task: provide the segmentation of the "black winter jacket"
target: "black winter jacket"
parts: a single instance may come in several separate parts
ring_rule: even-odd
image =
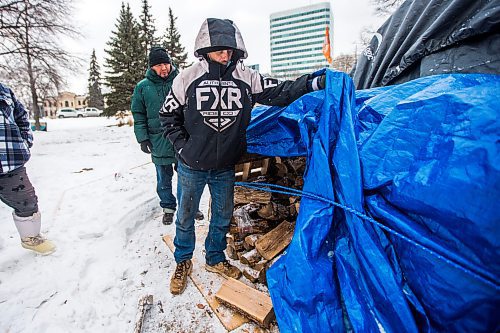
[[[164,134],[173,144],[178,160],[195,170],[208,170],[229,168],[234,166],[246,150],[246,130],[250,121],[251,111],[255,103],[277,106],[286,106],[302,95],[308,92],[308,74],[294,81],[287,81],[280,83],[274,79],[262,77],[258,72],[244,67],[240,59],[246,58],[247,54],[240,32],[231,20],[209,18],[203,22],[195,43],[195,56],[200,58],[200,61],[182,72],[175,78],[172,88],[160,112],[160,120],[164,129]],[[206,53],[222,49],[234,49],[233,63],[227,66],[207,60]]]
[[[173,86],[160,112],[160,119],[165,130],[165,134],[172,143],[177,153],[177,158],[192,169],[201,170],[222,169],[234,166],[246,150],[246,130],[250,121],[251,111],[255,103],[277,106],[286,106],[307,92],[307,74],[294,81],[286,81],[279,84],[277,80],[269,78],[264,78],[257,72],[238,64],[231,65],[224,71],[225,67],[203,59],[181,73],[174,81]]]

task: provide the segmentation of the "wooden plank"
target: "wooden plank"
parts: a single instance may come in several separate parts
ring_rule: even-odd
[[[196,274],[191,274],[189,277],[194,284],[203,296],[226,330],[231,331],[250,321],[247,318],[236,312],[228,312],[220,302],[215,298],[214,293],[211,289],[212,287],[206,283]],[[172,237],[169,235],[164,235],[163,240],[169,249],[174,253],[174,246]],[[197,230],[196,234],[198,235],[203,234],[203,237],[206,236],[206,229],[204,233]],[[194,257],[192,260],[193,266],[197,266],[198,264]],[[216,278],[224,279],[217,274],[211,274]],[[197,241],[200,245],[201,240],[197,239]]]
[[[248,162],[243,165],[243,169],[241,179],[243,181],[247,181],[248,177],[250,173],[251,167],[251,162]]]
[[[271,298],[267,295],[253,288],[252,288],[237,280],[230,278],[225,281],[215,296],[217,299],[230,307],[235,309],[264,327],[269,327],[270,322],[275,318]]]
[[[269,164],[269,158],[267,158],[263,160],[261,169],[261,173],[262,175],[266,175],[268,170]]]
[[[295,222],[282,221],[278,226],[261,237],[255,242],[255,247],[262,257],[268,260],[271,260],[288,246],[293,236],[295,224]]]
[[[146,295],[142,297],[141,297],[139,301],[138,308],[139,308],[135,326],[134,333],[142,333],[142,330],[146,313],[149,311],[153,304],[153,295]]]

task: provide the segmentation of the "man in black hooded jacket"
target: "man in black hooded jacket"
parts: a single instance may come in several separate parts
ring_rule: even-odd
[[[174,81],[172,88],[160,112],[160,118],[165,134],[172,143],[178,159],[178,209],[176,223],[175,250],[174,255],[177,265],[176,269],[171,279],[170,290],[173,294],[183,293],[187,283],[187,277],[192,271],[192,257],[195,246],[194,219],[204,187],[208,184],[212,199],[210,228],[205,242],[206,258],[206,270],[237,279],[242,275],[239,269],[231,265],[225,258],[226,238],[233,210],[234,192],[234,166],[246,150],[246,130],[250,120],[251,111],[255,102],[266,105],[285,106],[312,90],[324,89],[325,79],[324,71],[313,75],[305,75],[294,81],[287,81],[280,83],[276,79],[264,78],[257,72],[243,66],[242,60],[248,56],[239,30],[231,20],[210,18],[202,24],[195,43],[195,54],[201,61],[183,71]]]

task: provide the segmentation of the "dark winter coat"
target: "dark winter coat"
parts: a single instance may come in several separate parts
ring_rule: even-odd
[[[31,130],[27,112],[24,107],[16,98],[12,90],[0,83],[0,174],[4,174],[19,168],[23,166],[30,159],[30,151],[33,141],[33,135]]]
[[[240,59],[246,58],[247,53],[238,28],[229,20],[209,19],[204,22],[196,40],[195,55],[200,57],[200,61],[182,72],[174,81],[172,89],[159,114],[167,137],[172,142],[177,153],[177,158],[191,168],[197,170],[221,169],[234,166],[246,150],[246,130],[249,123],[252,108],[255,103],[270,105],[285,106],[307,92],[307,74],[294,81],[288,81],[278,84],[277,80],[263,77],[256,71],[244,67]],[[232,63],[228,67],[207,60],[203,55],[218,48],[231,48],[235,50]]]
[[[172,70],[167,78],[162,78],[151,68],[147,70],[145,79],[139,82],[134,90],[131,105],[131,109],[134,120],[134,131],[136,138],[139,143],[149,139],[152,144],[152,160],[154,164],[163,165],[175,163],[175,155],[170,141],[163,137],[159,117],[159,111],[164,101],[172,86],[172,82],[178,74],[178,70],[172,66]]]

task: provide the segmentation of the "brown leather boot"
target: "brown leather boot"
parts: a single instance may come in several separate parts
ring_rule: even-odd
[[[240,278],[242,274],[240,270],[236,267],[232,265],[226,260],[213,265],[210,265],[206,264],[205,266],[206,270],[211,272],[218,273],[227,278],[230,277],[235,279],[239,279]]]
[[[177,264],[176,269],[171,279],[170,284],[170,290],[172,294],[177,295],[183,293],[187,285],[187,277],[191,274],[192,270],[192,264],[191,260],[186,260]]]

